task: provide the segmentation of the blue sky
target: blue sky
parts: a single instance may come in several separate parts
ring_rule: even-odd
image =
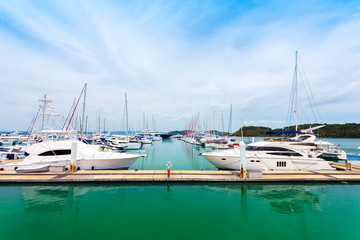
[[[1,78],[0,105],[2,112],[0,119],[0,130],[26,130],[37,109],[38,101],[45,93],[54,101],[53,105],[61,115],[66,115],[74,100],[79,95],[84,83],[88,83],[87,107],[90,127],[95,129],[97,117],[105,118],[109,130],[121,130],[124,120],[124,92],[128,93],[130,123],[137,129],[142,127],[143,112],[150,121],[155,118],[157,130],[167,131],[181,128],[195,115],[199,112],[202,126],[206,120],[212,121],[217,129],[221,128],[221,112],[227,127],[230,103],[233,105],[233,130],[238,129],[241,118],[246,125],[256,125],[280,127],[286,124],[287,113],[294,68],[294,54],[297,49],[323,122],[328,123],[359,122],[360,56],[360,4],[356,1],[106,1],[34,1],[0,1],[0,74]],[[315,122],[305,96],[299,92],[301,107],[299,123]]]

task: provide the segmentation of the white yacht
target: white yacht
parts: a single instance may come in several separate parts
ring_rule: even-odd
[[[318,140],[314,134],[308,134],[309,130],[316,129],[323,127],[323,125],[312,128],[299,131],[301,133],[295,136],[296,137],[288,138],[266,139],[263,141],[272,142],[281,142],[285,144],[296,145],[310,146],[314,147],[312,150],[316,157],[319,157],[325,159],[337,160],[341,160],[345,161],[347,158],[346,152],[340,149],[336,146],[328,141]]]
[[[183,137],[183,135],[179,134],[177,134],[172,136],[169,138],[176,139],[182,139]]]
[[[311,171],[322,170],[333,170],[333,168],[324,160],[315,156],[313,151],[314,147],[313,146],[299,145],[292,145],[282,142],[273,142],[261,141],[255,143],[249,144],[246,149],[246,169],[250,171],[260,171],[283,170],[307,170]],[[230,170],[240,170],[240,149],[237,148],[228,150],[203,153],[202,156],[219,169]]]
[[[112,137],[108,139],[107,140],[107,145],[114,149],[127,150],[137,150],[142,148],[142,143],[134,139],[131,139],[127,137]]]
[[[19,168],[32,167],[38,165],[48,164],[52,166],[64,166],[69,169],[71,158],[71,150],[72,140],[64,140],[60,141],[46,141],[28,146],[25,151],[28,156],[24,160],[1,164],[0,168],[4,170],[15,170]],[[137,154],[119,153],[108,151],[100,151],[91,146],[76,140],[77,147],[76,156],[76,165],[77,169],[82,170],[126,169],[127,169],[141,156]]]

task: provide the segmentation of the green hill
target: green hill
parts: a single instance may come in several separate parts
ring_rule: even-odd
[[[328,124],[324,127],[315,131],[314,133],[322,137],[331,138],[360,138],[360,124],[356,123],[348,123],[344,124]],[[244,136],[249,136],[262,137],[267,136],[267,132],[274,131],[284,130],[284,128],[280,129],[273,129],[265,127],[253,126],[247,126],[243,128],[243,132]],[[299,130],[317,126],[322,124],[312,123],[314,124],[307,124],[299,125],[298,128]],[[295,126],[285,127],[285,130],[295,130]],[[237,136],[241,136],[240,129],[233,134]]]

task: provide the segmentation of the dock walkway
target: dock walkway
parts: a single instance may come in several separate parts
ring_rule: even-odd
[[[351,170],[346,170],[345,164],[335,163],[331,165],[339,170],[335,171],[264,171],[259,174],[251,176],[245,179],[240,178],[239,171],[200,171],[178,170],[171,171],[171,176],[168,178],[166,170],[94,170],[89,171],[81,170],[74,173],[64,172],[25,173],[17,173],[14,171],[0,171],[0,183],[92,183],[99,182],[103,183],[107,182],[134,183],[138,182],[145,183],[177,182],[182,183],[205,183],[246,182],[360,182],[360,167],[354,165]]]

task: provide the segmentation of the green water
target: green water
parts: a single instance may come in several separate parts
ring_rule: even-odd
[[[243,238],[251,239],[360,239],[360,185],[287,185],[283,184],[251,185],[218,184],[204,185],[110,185],[48,185],[26,186],[7,185],[0,188],[0,239],[239,239]]]
[[[79,185],[71,184],[21,185],[0,185],[0,240],[25,239],[155,239],[293,239],[360,239],[360,184],[171,184],[139,185],[111,184]],[[166,161],[172,161],[174,170],[185,169],[216,169],[199,155],[203,150],[191,146],[180,141],[172,140],[155,143],[141,151],[148,155],[133,165],[131,169],[165,169]],[[341,145],[355,151],[359,143],[352,140],[342,140]]]
[[[192,145],[179,140],[168,139],[168,140],[159,141],[155,142],[151,145],[144,145],[143,150],[139,151],[133,151],[131,152],[146,154],[146,157],[137,159],[139,160],[133,164],[129,169],[150,170],[166,170],[166,164],[169,160],[172,164],[172,170],[218,170],[205,159],[198,155],[205,151],[199,147],[195,147]]]

